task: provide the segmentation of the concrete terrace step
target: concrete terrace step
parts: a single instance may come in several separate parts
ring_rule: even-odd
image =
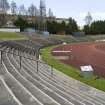
[[[85,86],[84,84],[81,83],[80,86],[82,86],[82,87],[87,87],[87,90],[89,88],[91,89],[91,91],[94,90],[94,92],[96,91],[97,93],[101,94],[101,96],[97,96],[97,101],[99,101],[100,99],[102,102],[105,103],[105,101],[104,101],[104,97],[102,98],[102,96],[104,96],[105,95],[104,92],[102,92],[91,87],[89,87],[87,85]],[[87,94],[86,91],[85,92],[83,90],[79,90],[81,93],[86,93],[85,96]],[[95,100],[96,99],[96,95],[95,94],[93,94],[93,98]],[[90,97],[91,98],[92,93],[87,95],[89,95],[88,97]],[[61,80],[61,81],[64,81],[64,83],[66,82],[63,80],[62,79],[58,80],[59,81]],[[34,65],[35,65],[35,62],[34,62]],[[29,64],[30,66],[33,66]],[[69,80],[69,78],[67,78]],[[79,81],[78,83],[80,83]],[[76,84],[79,85],[79,84]],[[78,91],[78,90],[76,89]],[[28,67],[29,67],[29,66]],[[35,68],[35,67],[34,67]],[[43,69],[44,70],[44,69]],[[45,71],[44,71],[45,72]],[[73,80],[72,80],[73,81]],[[55,81],[56,82],[56,81]],[[69,81],[70,82],[70,81]],[[77,82],[77,81],[76,82]],[[64,84],[65,85],[65,84]],[[72,86],[72,85],[71,86]],[[73,88],[73,87],[72,87]],[[75,87],[74,87],[75,88]],[[88,92],[88,91],[87,91]],[[101,100],[102,99],[102,100]]]
[[[51,67],[46,64],[39,63],[39,72],[37,72],[36,67],[37,66],[36,62],[28,59],[22,58],[22,67],[23,68],[19,69],[19,57],[15,55],[9,54],[5,54],[4,52],[3,57],[3,65],[0,65],[3,68],[0,68],[0,74],[4,75],[3,76],[3,80],[2,77],[0,80],[8,87],[7,91],[9,89],[14,97],[15,97],[13,100],[15,103],[17,98],[18,102],[16,105],[40,105],[105,105],[105,93],[96,89],[86,85],[78,81],[73,79],[54,69],[53,70],[53,77],[51,74]],[[18,55],[18,51],[16,49],[12,49],[5,47],[2,48],[8,51],[13,52],[17,53]],[[24,52],[20,54],[30,58],[36,59],[35,57]]]
[[[46,104],[49,103],[49,104],[59,105],[60,104],[53,100],[52,98],[50,98],[47,94],[44,93],[43,91],[40,90],[41,87],[44,90],[44,89],[48,89],[44,86],[39,85],[39,83],[38,83],[39,81],[36,80],[36,83],[35,80],[33,78],[31,78],[31,76],[28,73],[24,72],[24,69],[22,69],[20,71],[18,70],[18,66],[16,63],[13,59],[11,59],[12,57],[9,57],[11,59],[11,61],[15,65],[14,67],[16,67],[17,69],[16,69],[18,73],[20,73],[20,75],[22,75],[24,79],[25,78],[27,80],[27,82],[29,82],[30,83],[29,86],[24,85],[25,87],[27,87],[28,90],[39,100],[40,100],[41,102],[45,104],[46,103]],[[34,83],[31,82],[34,81]],[[34,87],[32,88],[32,86]],[[48,91],[50,90],[51,91],[50,89]],[[30,81],[30,82],[29,81]],[[28,84],[27,84],[28,85]],[[38,87],[37,86],[38,86]],[[47,90],[46,90],[47,91]],[[56,96],[56,95],[55,95]]]
[[[33,78],[33,81],[31,79],[32,83],[34,83],[36,85],[36,84],[39,84],[37,83],[38,81],[40,84],[39,86],[37,85],[38,87],[43,84],[44,86],[47,86],[47,87],[44,88],[49,89],[49,90],[52,89],[52,91],[58,93],[60,95],[60,93],[59,92],[57,92],[57,88],[56,91],[54,91],[54,89],[53,88],[51,88],[51,86],[50,87],[48,86],[40,80],[40,78],[38,78],[38,74],[36,76],[33,76],[33,73],[30,71],[30,69],[24,68],[24,71],[27,72],[28,74],[30,74],[31,78]],[[77,103],[78,105],[83,104],[80,102],[80,103],[78,101],[77,102],[70,97],[68,97],[68,99],[70,102],[72,101],[72,104],[73,102]],[[63,94],[63,96],[61,95],[61,96],[65,98],[64,96],[66,95]],[[66,96],[67,97],[67,96]],[[67,98],[66,99],[67,99]]]
[[[38,83],[38,81],[34,81],[36,80],[31,77],[27,75],[29,74],[26,74],[26,71],[25,73],[23,69],[20,73],[22,73],[20,74],[27,78],[27,80],[31,82],[35,85],[38,87],[36,88],[38,88],[50,97],[51,97],[55,100],[62,105],[74,105],[66,99],[62,97],[58,94],[54,92],[49,88],[48,88],[45,86]],[[13,62],[12,61],[12,63],[13,63]],[[15,63],[15,65],[16,65],[16,64]],[[43,97],[42,96],[42,98],[43,98]],[[55,104],[54,103],[54,105],[55,105]]]
[[[86,97],[85,99],[86,95],[85,94],[83,97],[81,91],[80,93],[76,91],[78,90],[72,89],[72,90],[69,88],[63,88],[66,86],[63,85],[62,87],[62,84],[59,84],[58,86],[59,81],[58,83],[57,80],[53,80],[51,77],[50,79],[51,75],[48,76],[48,75],[45,74],[47,73],[43,74],[40,70],[39,77],[43,77],[43,81],[44,80],[45,80],[54,86],[55,86],[59,89],[60,89],[65,92],[69,93],[70,95],[74,97],[78,100],[79,99],[80,100],[82,101],[80,102],[88,103],[89,99],[93,101],[94,103],[95,101],[91,99],[91,97],[87,99]],[[82,96],[82,100],[81,100],[81,96]],[[97,103],[96,101],[97,105],[99,102]],[[33,71],[35,70],[34,68]],[[47,76],[47,81],[46,79]],[[32,70],[31,68],[30,70]],[[43,70],[44,70],[44,69],[43,68]],[[33,73],[34,75],[34,72]],[[43,75],[44,75],[45,76],[43,76]],[[50,77],[49,78],[49,76],[50,76]],[[78,94],[77,95],[77,93],[78,93]],[[85,96],[85,97],[84,98],[84,96]],[[85,100],[85,101],[84,102],[84,100]],[[90,103],[91,103],[91,102],[90,101]]]
[[[16,75],[16,73],[14,73],[14,71],[9,64],[8,60],[5,58],[4,58],[3,62],[4,60],[4,64],[3,64],[5,69],[7,73],[7,74],[4,75],[5,81],[8,86],[13,92],[15,95],[20,101],[23,105],[44,105],[36,99],[23,85],[24,84],[22,84],[18,81],[16,77],[19,75]],[[14,74],[12,74],[13,72]]]
[[[22,105],[20,101],[16,98],[12,92],[6,84],[4,80],[3,76],[0,76],[0,105]]]
[[[29,65],[26,66],[29,67],[30,63]],[[30,70],[32,69],[31,67]],[[96,104],[98,105],[98,103]],[[27,62],[27,61],[26,60],[26,62]],[[31,66],[32,68],[32,65]],[[34,69],[35,71],[35,68]],[[31,75],[32,75],[32,74],[31,73]],[[45,79],[44,78],[44,80],[45,80]],[[81,94],[81,93],[80,92],[80,94]]]

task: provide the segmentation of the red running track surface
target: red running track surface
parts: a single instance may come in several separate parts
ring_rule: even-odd
[[[69,59],[65,60],[60,60],[64,63],[80,69],[80,66],[91,65],[93,68],[96,75],[100,76],[105,77],[105,43],[83,43],[79,44],[71,45],[66,45],[59,47],[53,49],[53,51],[58,51],[58,50],[60,51],[65,50],[63,51],[68,51],[72,50],[72,53],[70,54],[68,54],[72,56],[72,58],[70,57]],[[55,56],[57,56],[68,55],[67,53],[51,53]]]

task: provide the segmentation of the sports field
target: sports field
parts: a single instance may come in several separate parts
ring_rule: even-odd
[[[0,32],[0,40],[19,40],[26,39],[26,37],[21,35],[20,33],[16,33],[8,32]]]
[[[62,62],[66,64],[70,65],[79,69],[80,69],[80,66],[91,65],[93,67],[94,71],[95,74],[99,76],[105,77],[105,43],[99,42],[101,43],[84,43],[72,45],[68,45],[59,47],[52,49],[55,51],[62,51],[62,50],[66,51],[70,51],[72,49],[71,53],[69,55],[71,56],[67,59],[61,59]],[[54,56],[62,56],[62,53],[53,53]],[[65,55],[67,55],[67,53],[63,53],[63,57]]]

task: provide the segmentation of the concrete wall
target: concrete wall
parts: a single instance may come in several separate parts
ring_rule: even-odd
[[[18,28],[0,28],[0,32],[20,32],[20,29]]]
[[[73,34],[72,32],[73,36],[77,37],[81,36],[85,36],[85,32],[73,32]]]

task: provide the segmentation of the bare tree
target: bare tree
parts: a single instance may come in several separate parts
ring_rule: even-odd
[[[16,14],[17,12],[17,6],[16,2],[12,1],[11,4],[11,12],[12,14]]]
[[[27,15],[27,11],[24,5],[21,5],[19,9],[19,15]]]
[[[40,10],[36,8],[36,16],[40,16]]]
[[[48,15],[49,17],[53,17],[53,13],[51,9],[52,8],[49,8]]]
[[[4,25],[6,22],[6,17],[7,11],[8,11],[10,7],[9,8],[9,4],[7,0],[0,0],[0,25]]]
[[[7,0],[0,0],[0,9],[1,13],[7,13],[7,11],[8,11],[10,7],[9,8],[9,4]]]
[[[87,16],[85,18],[86,25],[90,25],[92,21],[92,17],[90,12],[88,12]]]
[[[28,12],[30,16],[36,16],[37,14],[37,10],[36,5],[35,7],[32,3],[28,9]]]

